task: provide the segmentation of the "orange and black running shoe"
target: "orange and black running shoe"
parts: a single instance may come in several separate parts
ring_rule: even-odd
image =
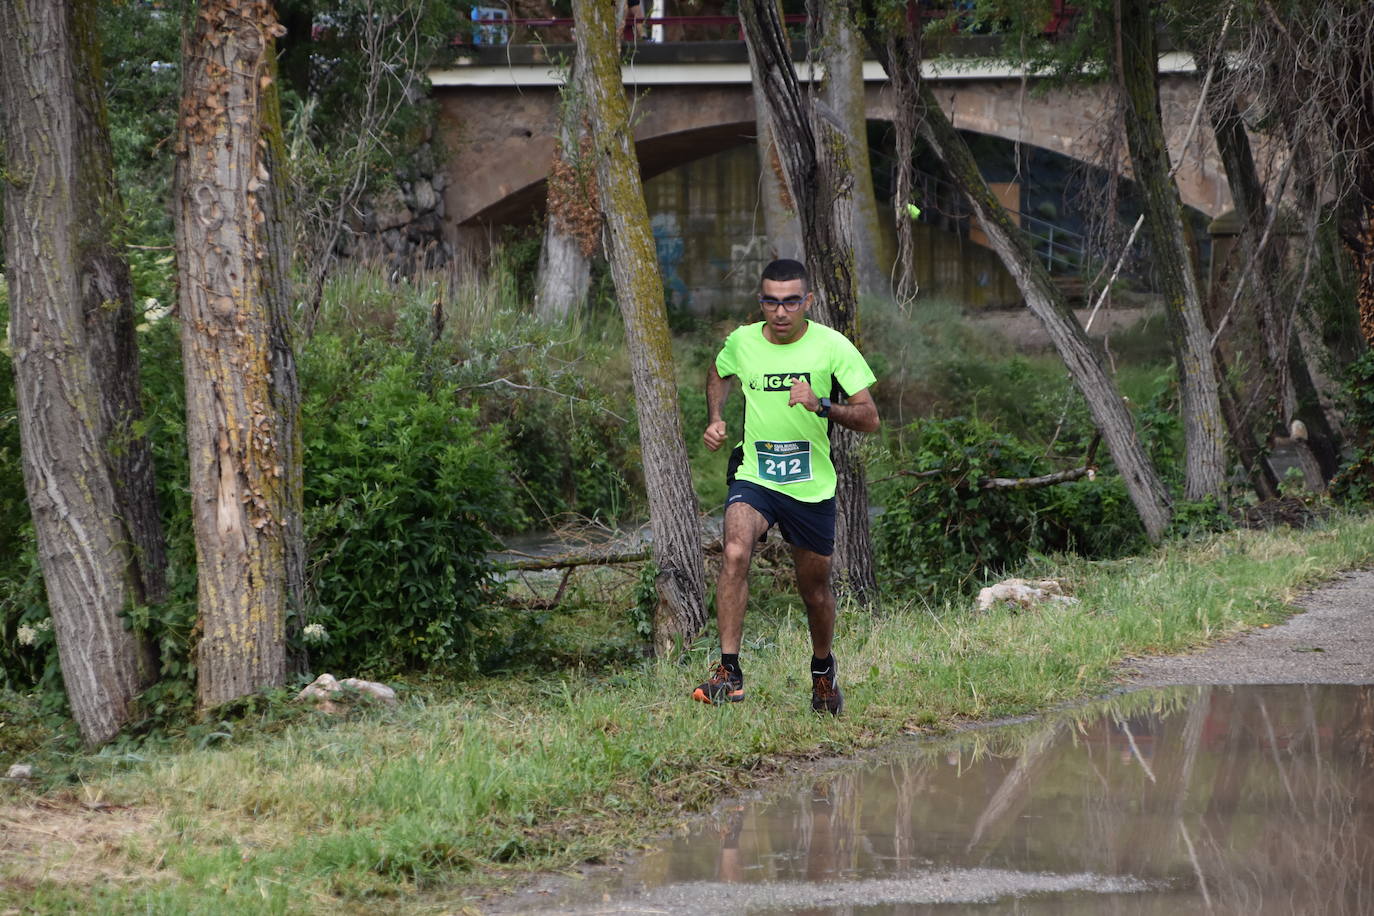
[[[731,671],[722,664],[718,664],[710,678],[695,689],[692,699],[713,705],[721,705],[728,702],[740,702],[744,699],[743,672]]]
[[[827,712],[833,715],[838,715],[843,711],[844,703],[843,694],[839,687],[834,671],[827,674],[812,677],[813,685],[811,704],[812,710],[819,713]]]

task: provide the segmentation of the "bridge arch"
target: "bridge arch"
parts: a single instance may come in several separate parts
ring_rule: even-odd
[[[448,161],[448,183],[444,193],[448,221],[456,236],[475,231],[484,235],[492,225],[524,221],[541,207],[557,129],[559,77],[545,64],[522,68],[510,65],[477,71],[447,71],[431,74]],[[645,177],[754,139],[754,106],[747,65],[694,65],[626,66],[637,151]],[[1092,160],[1096,135],[1107,101],[1102,89],[1032,91],[1034,81],[1014,74],[962,71],[930,79],[936,95],[957,128],[1036,146],[1079,160]],[[1223,169],[1206,130],[1183,145],[1197,100],[1197,81],[1191,73],[1169,73],[1161,78],[1161,101],[1172,156],[1184,159],[1177,178],[1183,202],[1213,218],[1231,207]],[[866,103],[870,120],[892,120],[894,104],[881,69],[866,63]]]

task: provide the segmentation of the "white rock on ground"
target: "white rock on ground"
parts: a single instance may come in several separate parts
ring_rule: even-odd
[[[1047,601],[1063,603],[1078,603],[1076,599],[1064,595],[1062,584],[1056,579],[1029,580],[1012,578],[981,589],[977,598],[977,610],[986,612],[999,603],[1008,603],[1024,609],[1029,609]]]
[[[329,700],[346,688],[366,694],[388,705],[394,705],[398,702],[395,690],[383,684],[350,677],[340,681],[331,674],[324,673],[297,694],[297,700],[316,699],[321,708],[329,712],[335,711],[336,706]]]
[[[350,677],[343,680],[342,685],[370,695],[382,701],[388,705],[394,705],[398,702],[395,690],[383,684]]]

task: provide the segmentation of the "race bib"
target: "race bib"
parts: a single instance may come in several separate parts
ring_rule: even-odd
[[[784,442],[756,441],[755,446],[758,462],[758,474],[761,479],[780,484],[787,484],[810,480],[812,476],[811,457],[811,443],[806,440]]]

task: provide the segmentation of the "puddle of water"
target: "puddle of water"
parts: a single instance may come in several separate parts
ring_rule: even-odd
[[[1374,914],[1374,687],[1325,685],[1186,688],[1133,693],[1023,725],[971,733],[946,743],[905,748],[879,763],[857,765],[789,786],[775,798],[719,812],[709,823],[618,870],[582,881],[521,911],[593,914],[903,914]]]

